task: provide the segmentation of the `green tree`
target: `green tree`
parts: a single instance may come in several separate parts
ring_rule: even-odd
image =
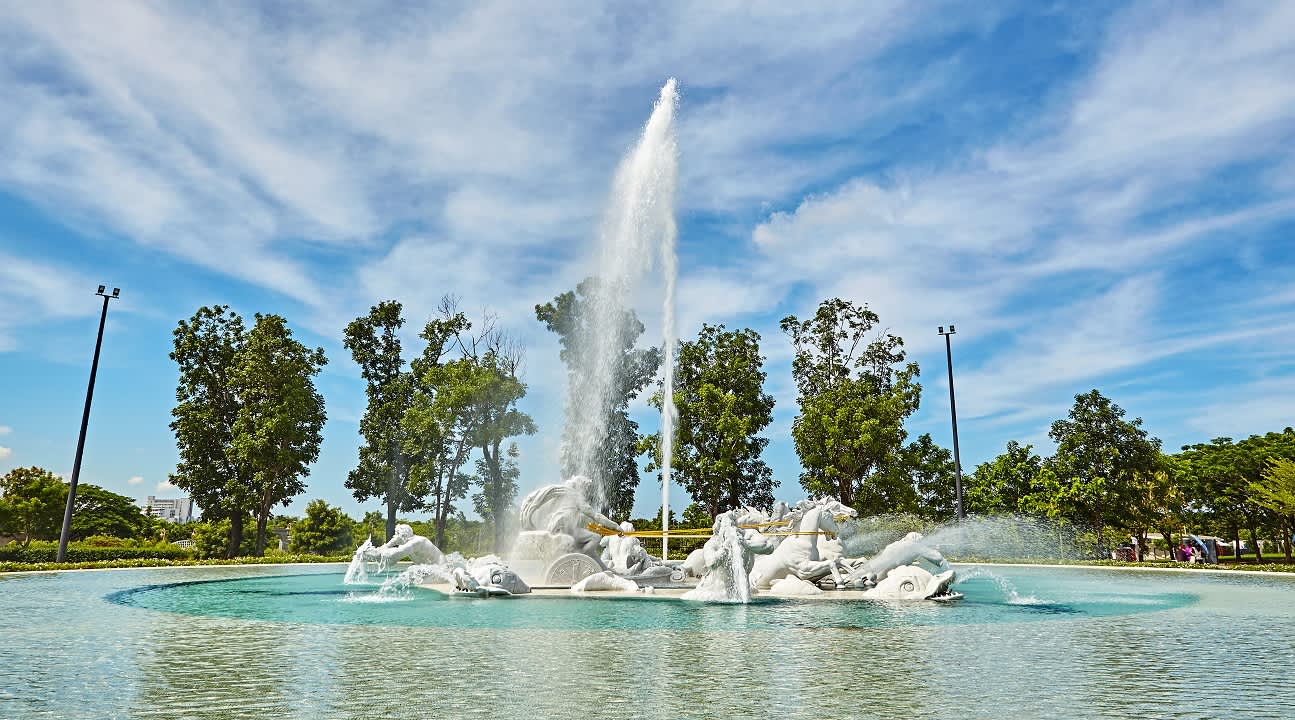
[[[936,444],[929,433],[924,433],[913,442],[905,446],[901,453],[899,466],[901,473],[907,477],[916,499],[915,514],[925,518],[946,521],[956,517],[956,489],[954,461],[950,450]]]
[[[1251,482],[1250,491],[1258,504],[1270,510],[1280,518],[1282,543],[1286,559],[1292,558],[1290,538],[1295,526],[1295,461],[1285,458],[1276,457],[1269,458],[1262,482]]]
[[[520,348],[498,333],[491,333],[487,350],[476,361],[482,380],[475,402],[474,442],[482,453],[477,476],[482,491],[473,498],[477,511],[491,527],[493,552],[500,553],[504,550],[506,518],[518,490],[517,480],[520,474],[516,461],[519,453],[515,443],[510,444],[506,456],[502,452],[503,442],[511,437],[533,434],[536,429],[532,417],[518,409],[517,404],[527,391],[517,375],[523,358]]]
[[[1005,452],[990,461],[977,466],[974,472],[964,478],[964,500],[968,514],[1010,514],[1028,511],[1027,499],[1036,489],[1043,466],[1042,458],[1034,453],[1031,445],[1022,446],[1017,441],[1008,441]]]
[[[174,349],[169,356],[180,367],[171,427],[176,437],[179,462],[170,482],[185,491],[202,510],[205,519],[231,518],[225,553],[227,557],[236,556],[242,541],[244,510],[252,505],[252,470],[245,458],[234,451],[234,426],[239,414],[240,401],[232,382],[237,356],[247,340],[242,318],[224,305],[200,308],[188,321],[180,321],[174,333]]]
[[[77,540],[96,535],[135,539],[144,539],[151,525],[150,520],[134,502],[131,498],[114,493],[94,485],[79,485],[75,505],[70,537]],[[66,485],[63,493],[66,497]]]
[[[309,465],[317,459],[325,421],[324,400],[314,386],[313,378],[327,361],[321,347],[311,350],[295,339],[281,316],[257,314],[255,324],[236,356],[230,384],[240,401],[233,431],[234,454],[251,469],[252,508],[256,521],[255,555],[263,555],[266,541],[266,524],[276,503],[286,505],[305,489],[304,477],[309,474]]]
[[[658,348],[637,349],[635,345],[645,329],[633,311],[619,306],[614,293],[593,276],[582,281],[573,292],[560,293],[551,303],[535,306],[536,318],[559,337],[562,359],[568,370],[568,392],[561,462],[564,477],[580,474],[593,478],[608,515],[620,519],[629,517],[639,479],[637,460],[640,441],[637,423],[630,419],[627,406],[652,380],[662,359]],[[591,390],[591,378],[597,377],[596,367],[609,362],[617,386],[608,389],[607,397]],[[601,436],[588,441],[584,436],[594,429],[601,429]],[[611,320],[609,328],[597,328],[599,316]],[[599,418],[601,422],[588,422],[587,418]]]
[[[812,495],[831,495],[866,514],[889,511],[887,493],[869,488],[871,484],[890,480],[885,472],[900,461],[907,435],[903,422],[919,408],[921,386],[916,382],[919,372],[916,362],[904,364],[903,339],[885,332],[869,342],[867,336],[880,320],[874,311],[840,299],[830,299],[821,303],[814,317],[803,321],[789,315],[780,322],[794,346],[793,375],[797,384],[800,413],[793,422],[792,435],[803,467],[800,483]]]
[[[444,298],[441,303],[440,316],[428,322],[420,336],[428,342],[421,356],[412,363],[415,386],[411,405],[402,420],[405,453],[416,460],[410,468],[410,493],[427,499],[424,504],[432,512],[435,545],[445,548],[446,528],[451,517],[461,513],[454,504],[466,496],[474,478],[461,470],[477,446],[479,415],[476,405],[490,379],[472,356],[483,335],[469,335],[472,326],[462,312],[456,312],[452,298]]]
[[[365,513],[362,519],[356,522],[352,532],[352,536],[357,542],[361,542],[365,538],[376,538],[380,541],[385,531],[385,521],[382,513],[370,511]]]
[[[293,524],[290,542],[290,551],[311,554],[328,555],[349,549],[353,543],[352,530],[355,522],[339,508],[330,505],[322,499],[314,499],[307,504],[305,517]]]
[[[519,456],[519,451],[516,443],[510,443],[503,460],[496,458],[493,465],[485,455],[477,461],[477,481],[480,486],[480,491],[472,496],[474,508],[491,530],[493,552],[498,554],[505,550],[504,544],[507,529],[511,520],[512,502],[518,491],[517,481],[520,476],[520,470],[516,461]]]
[[[20,542],[24,547],[32,540],[48,540],[57,538],[61,531],[63,517],[69,487],[57,476],[44,468],[34,467],[12,469],[0,479],[0,533],[22,536]]]
[[[1155,473],[1160,455],[1160,440],[1148,437],[1140,419],[1124,420],[1125,411],[1095,389],[1077,396],[1068,418],[1053,422],[1049,435],[1059,446],[1051,463],[1059,485],[1058,501],[1061,516],[1090,523],[1096,530],[1099,551],[1105,551],[1104,532],[1107,525],[1121,525],[1127,518],[1127,511],[1136,499],[1139,476]]]
[[[677,411],[672,476],[711,517],[727,510],[747,506],[769,507],[773,502],[772,471],[760,457],[769,440],[757,435],[772,422],[773,397],[762,390],[765,376],[759,345],[760,335],[753,330],[726,331],[723,325],[704,324],[696,340],[679,343],[676,366],[674,400]],[[640,448],[651,455],[648,472],[661,469],[660,434],[645,437]],[[661,408],[662,396],[659,390],[650,401],[654,407]]]
[[[386,301],[373,306],[367,315],[358,318],[345,327],[344,344],[360,368],[367,385],[368,406],[360,422],[360,431],[365,443],[360,447],[357,467],[350,471],[345,483],[359,502],[379,497],[386,506],[385,534],[388,539],[393,536],[398,512],[411,512],[421,508],[426,498],[416,492],[427,488],[410,484],[410,469],[419,459],[407,454],[403,419],[413,400],[415,383],[412,373],[404,370],[399,329],[404,323],[401,303]]]

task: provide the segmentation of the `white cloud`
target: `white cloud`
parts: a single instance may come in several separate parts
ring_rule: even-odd
[[[129,485],[138,485],[144,483],[144,478],[141,476],[131,476],[127,481]]]
[[[4,435],[12,433],[12,427],[5,425],[0,425],[0,435]]]
[[[4,446],[0,446],[0,460],[4,460],[8,458],[12,455],[12,449]]]
[[[163,492],[175,489],[175,486],[168,481],[170,480],[165,480],[158,483],[156,487],[156,492]]]

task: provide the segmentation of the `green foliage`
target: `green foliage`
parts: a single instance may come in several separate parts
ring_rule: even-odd
[[[1043,467],[1043,459],[1034,453],[1031,445],[1022,446],[1014,440],[1007,443],[1006,451],[989,462],[979,465],[972,474],[964,477],[964,499],[967,514],[989,514],[1028,512],[1032,509],[1027,500],[1038,488]]]
[[[506,550],[504,546],[508,528],[513,519],[512,502],[517,495],[520,472],[517,462],[519,451],[515,443],[511,443],[504,461],[491,461],[488,455],[477,461],[477,476],[481,491],[473,495],[474,508],[491,530],[493,552],[498,554]]]
[[[629,517],[639,479],[637,460],[640,440],[637,423],[630,419],[627,406],[653,378],[661,361],[661,354],[658,348],[636,349],[636,344],[645,329],[634,312],[621,306],[614,289],[606,287],[596,278],[590,277],[581,282],[574,291],[560,294],[552,302],[535,307],[536,318],[559,337],[562,359],[568,370],[567,421],[564,428],[561,463],[563,476],[584,475],[593,479],[611,518]],[[606,362],[609,354],[619,386],[610,389],[609,397],[597,397],[598,393],[591,391],[590,380],[598,363]],[[580,435],[589,429],[579,425],[584,419],[601,415],[606,434],[589,445]],[[594,330],[599,317],[609,321],[601,333]]]
[[[67,549],[66,562],[71,563],[97,562],[138,559],[155,559],[184,560],[194,558],[194,553],[187,549],[172,545],[107,545],[101,540],[95,543],[83,542],[70,542]],[[57,542],[35,542],[26,547],[13,545],[0,547],[0,563],[54,563],[57,556]]]
[[[230,536],[232,521],[230,517],[194,523],[191,537],[193,548],[200,559],[229,558],[228,540]],[[250,535],[240,536],[240,545],[234,549],[233,557],[250,556],[255,554],[255,537]],[[242,525],[248,524],[252,519],[244,514],[240,519]]]
[[[314,499],[307,504],[305,517],[294,524],[292,528],[289,551],[296,553],[325,555],[343,552],[353,546],[352,529],[355,522],[339,508],[331,506],[321,499]]]
[[[304,490],[303,476],[317,456],[325,417],[322,397],[316,392],[312,379],[326,362],[322,349],[310,350],[294,339],[282,316],[257,314],[253,330],[246,332],[241,317],[224,306],[201,307],[189,321],[181,321],[174,333],[174,350],[170,355],[180,370],[172,426],[181,458],[171,482],[189,493],[208,519],[230,518],[225,554],[230,557],[240,552],[244,514],[251,511],[257,523],[254,553],[264,552],[266,524],[275,505],[285,503]]]
[[[131,498],[108,491],[94,485],[79,485],[76,497],[70,538],[81,539],[92,535],[125,538],[146,538],[152,522],[134,502]]]
[[[767,507],[773,503],[771,470],[760,456],[769,440],[757,435],[772,422],[773,397],[762,390],[765,378],[758,334],[754,330],[726,331],[723,325],[704,324],[696,340],[680,342],[676,364],[674,401],[678,416],[675,432],[671,478],[685,488],[710,517],[747,505]],[[641,446],[654,457],[647,470],[658,470],[661,462],[660,435],[647,436]],[[652,404],[660,409],[662,400],[660,391],[652,399]]]
[[[714,520],[714,516],[710,514],[706,507],[696,502],[692,502],[684,510],[680,527],[685,528],[708,528],[713,527]]]
[[[880,320],[866,305],[861,307],[840,299],[824,300],[813,318],[802,321],[790,315],[780,322],[794,345],[793,375],[797,383],[800,412],[793,424],[792,434],[802,466],[801,486],[812,495],[830,495],[868,515],[888,512],[895,495],[912,493],[902,473],[886,472],[901,463],[907,433],[903,423],[917,410],[920,399],[917,363],[904,364],[903,340],[886,332],[869,341],[867,337]]]
[[[360,431],[365,443],[360,447],[357,467],[349,472],[345,483],[359,502],[378,497],[387,507],[385,531],[373,534],[377,538],[393,536],[397,512],[411,512],[421,508],[425,500],[426,485],[411,485],[410,470],[419,458],[407,452],[403,419],[413,402],[416,380],[411,372],[403,370],[402,348],[398,332],[404,323],[401,304],[395,301],[386,301],[373,306],[367,315],[352,321],[344,330],[344,344],[360,367],[362,376],[366,382],[367,408],[360,422]]]
[[[1252,482],[1249,487],[1256,503],[1282,516],[1295,516],[1295,461],[1283,458],[1270,458],[1262,482]]]
[[[355,542],[362,542],[366,538],[371,538],[375,544],[380,545],[388,539],[385,535],[385,522],[383,514],[375,511],[369,511],[364,514],[363,518],[355,522],[352,532],[352,537]]]
[[[169,357],[178,364],[179,374],[171,429],[175,434],[180,460],[170,482],[187,493],[202,510],[205,518],[233,517],[226,549],[227,556],[236,554],[242,538],[242,514],[253,502],[252,478],[255,471],[246,457],[234,451],[235,426],[241,406],[233,378],[238,356],[246,341],[246,331],[241,317],[224,305],[199,308],[189,320],[179,322],[174,334],[174,349]]]
[[[191,566],[320,563],[337,563],[349,560],[349,554],[345,556],[322,556],[287,554],[275,554],[263,557],[248,556],[229,559],[222,558],[210,559],[171,559],[151,557],[128,559],[102,560],[57,563],[53,562],[40,562],[32,563],[0,560],[0,572],[27,572],[90,569]]]
[[[1055,475],[1055,486],[1049,489],[1051,514],[1073,520],[1089,521],[1096,527],[1099,548],[1104,545],[1103,529],[1107,524],[1120,524],[1128,518],[1123,513],[1136,501],[1135,488],[1139,477],[1149,475],[1158,468],[1160,440],[1148,437],[1140,418],[1129,421],[1123,419],[1125,411],[1095,390],[1077,396],[1068,418],[1055,421],[1048,435],[1058,444],[1057,453],[1049,465]]]
[[[63,515],[66,507],[68,487],[60,478],[49,471],[36,467],[13,469],[0,478],[0,533],[21,536],[21,543],[26,544],[32,540],[56,539],[61,531]]]

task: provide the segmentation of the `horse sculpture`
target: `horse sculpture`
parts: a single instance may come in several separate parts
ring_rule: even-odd
[[[772,582],[792,575],[804,581],[814,582],[830,574],[838,578],[842,570],[849,570],[839,557],[827,559],[819,549],[820,537],[824,534],[836,535],[839,531],[837,520],[857,518],[857,511],[831,498],[823,498],[816,501],[803,501],[787,516],[796,529],[783,539],[772,553],[757,558],[750,574],[751,587],[767,590]],[[771,528],[769,532],[779,532]]]

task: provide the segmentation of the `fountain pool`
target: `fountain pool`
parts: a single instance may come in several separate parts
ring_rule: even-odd
[[[658,718],[772,716],[782,718],[907,717],[1005,718],[1192,717],[1290,718],[1295,715],[1295,689],[1281,681],[1295,663],[1295,578],[1253,575],[959,565],[960,603],[887,603],[863,601],[759,600],[750,605],[713,605],[664,598],[598,599],[539,597],[500,599],[445,598],[417,587],[392,601],[376,602],[372,587],[342,585],[343,566],[176,568],[0,576],[0,639],[7,671],[0,675],[0,717],[302,717],[403,717]]]

